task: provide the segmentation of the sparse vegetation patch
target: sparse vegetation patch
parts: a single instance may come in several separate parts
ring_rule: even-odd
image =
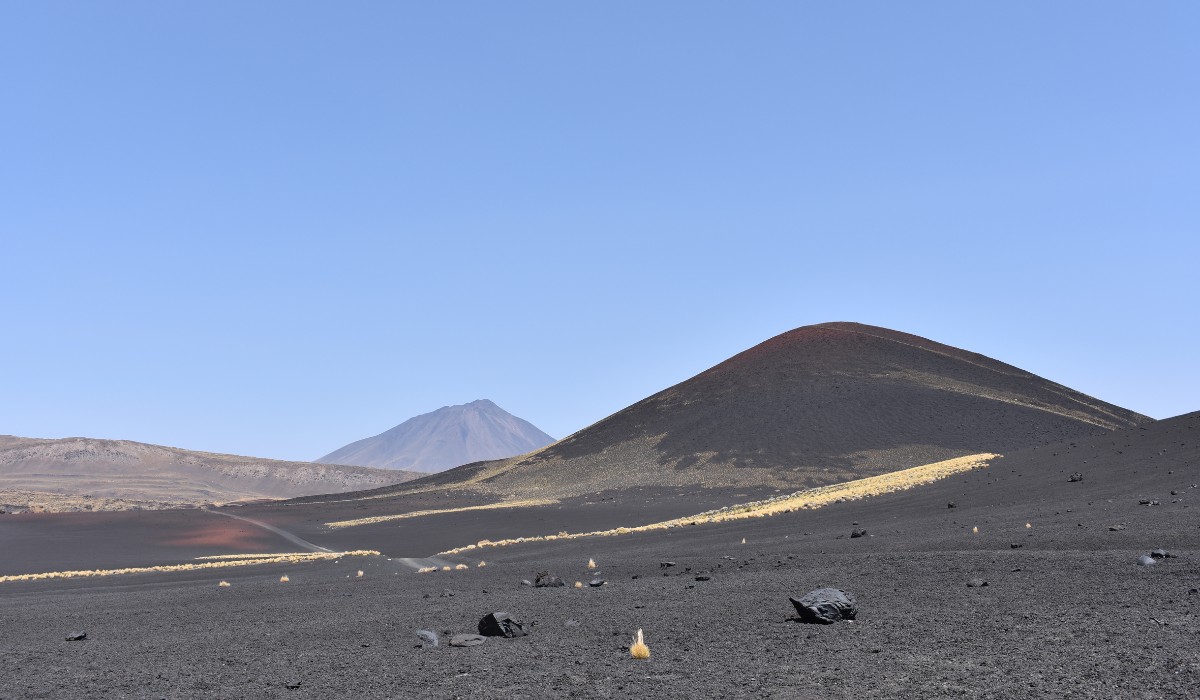
[[[526,542],[565,540],[599,536],[609,536],[770,516],[800,510],[820,508],[831,504],[862,499],[922,486],[959,473],[988,466],[989,462],[1001,455],[990,453],[980,453],[880,475],[802,491],[758,501],[730,506],[694,515],[646,525],[580,533],[560,533],[556,535],[533,536],[495,541],[483,540],[478,543],[441,552],[442,555],[454,555],[487,547],[504,546]]]

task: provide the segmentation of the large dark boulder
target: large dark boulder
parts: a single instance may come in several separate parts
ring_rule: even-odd
[[[513,619],[506,612],[495,612],[484,616],[479,622],[478,629],[481,636],[499,636],[510,638],[525,636],[529,633],[521,623]]]
[[[857,612],[857,606],[853,597],[843,590],[830,588],[823,588],[809,592],[799,599],[793,598],[789,599],[796,609],[801,622],[824,624],[831,624],[838,621],[855,619]]]
[[[539,572],[536,577],[534,583],[534,587],[562,587],[566,585],[564,581],[559,577],[546,572]]]

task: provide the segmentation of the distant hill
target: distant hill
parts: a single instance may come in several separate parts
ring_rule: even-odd
[[[528,422],[510,414],[489,400],[484,399],[461,405],[449,406],[412,418],[381,434],[354,442],[316,460],[323,463],[435,472],[473,462],[505,458],[523,454],[552,443],[554,439]]]
[[[42,510],[55,511],[180,507],[258,499],[272,499],[369,489],[399,483],[419,476],[410,472],[284,461],[199,452],[127,441],[83,438],[47,439],[0,436],[0,511]]]
[[[416,482],[412,488],[457,484],[501,494],[560,497],[635,486],[760,486],[794,488],[824,485],[980,452],[1002,453],[1080,436],[1093,436],[1150,422],[1147,417],[1104,402],[993,359],[902,332],[852,323],[828,323],[795,329],[759,344],[688,380],[645,399],[532,455],[464,467]]]

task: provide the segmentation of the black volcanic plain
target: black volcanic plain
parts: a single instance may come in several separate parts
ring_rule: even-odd
[[[581,452],[540,464],[533,485],[562,496],[549,505],[437,515],[334,530],[324,524],[341,519],[495,502],[499,479],[481,484],[496,464],[472,465],[402,487],[225,510],[282,527],[326,548],[377,548],[386,556],[307,564],[105,578],[0,583],[0,698],[57,697],[82,691],[107,697],[320,698],[478,697],[849,698],[1200,698],[1200,517],[1200,412],[1155,422],[976,355],[879,329],[836,328],[801,329],[704,374],[691,403],[640,402],[599,433],[582,431]],[[3,573],[15,572],[23,561],[61,569],[79,560],[186,558],[198,552],[291,551],[295,546],[247,523],[198,510],[112,514],[48,514],[35,528],[25,515],[0,517]],[[757,519],[614,536],[480,549],[459,557],[436,553],[475,541],[647,523],[775,494],[779,481],[718,478],[722,472],[762,469],[791,478],[782,454],[844,456],[837,469],[867,475],[885,452],[904,462],[987,451],[1004,453],[985,467],[906,491]],[[787,598],[824,585],[847,589],[861,604],[858,620],[823,627],[797,623]],[[463,649],[445,647],[445,632],[473,632],[481,615],[500,609],[531,625],[531,636]],[[816,448],[774,432],[773,417],[790,396],[799,422],[817,402],[853,425],[827,433],[796,424],[792,431],[820,436]],[[582,472],[625,454],[613,446],[633,442],[649,475],[614,489]],[[604,587],[534,589],[519,582],[547,569],[571,582],[603,577]],[[719,463],[710,455],[716,439],[688,427],[707,414],[716,433],[733,437]],[[883,409],[917,414],[946,426],[909,447],[914,421]],[[665,433],[686,462],[685,436],[692,435],[697,460],[681,468],[660,449]],[[647,662],[628,658],[628,639],[641,627],[653,654]],[[433,629],[444,639],[438,649],[415,649],[417,628]],[[466,570],[416,574],[414,563],[465,564]],[[1177,555],[1142,568],[1136,558],[1157,547]],[[736,398],[742,390],[775,402],[759,412]],[[88,552],[57,546],[90,527]],[[796,343],[808,343],[830,371],[823,376]],[[873,378],[881,379],[875,412],[867,411]],[[762,356],[791,357],[777,373]],[[85,642],[63,641],[76,628],[89,632]],[[936,407],[943,397],[960,413],[953,418]],[[859,432],[870,434],[860,451],[850,440]],[[754,421],[762,421],[768,437],[752,437]]]

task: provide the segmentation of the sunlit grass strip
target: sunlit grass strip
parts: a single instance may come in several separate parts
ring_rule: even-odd
[[[530,507],[548,505],[557,502],[550,499],[531,499],[472,506],[468,506],[444,509],[415,511],[401,514],[378,516],[327,523],[328,527],[335,528],[344,528],[418,517],[472,511],[520,507]]]
[[[194,559],[198,561],[209,560],[227,560],[250,559],[281,557],[302,557],[311,553],[307,552],[295,552],[293,553],[279,553],[233,554],[196,557]]]
[[[169,565],[102,570],[86,570],[0,576],[0,583],[19,581],[32,581],[36,580],[82,578],[144,573],[165,573],[283,563],[295,563],[322,560],[329,560],[352,556],[379,556],[380,552],[372,550],[356,550],[343,552],[322,552],[300,553],[270,556],[258,559],[240,559],[189,564]]]
[[[985,467],[1000,454],[980,453],[866,478],[801,491],[764,500],[730,506],[698,514],[651,524],[582,533],[561,532],[556,535],[535,536],[495,541],[487,540],[439,553],[441,555],[454,555],[478,549],[530,542],[541,542],[616,535],[771,516],[792,511],[815,509],[838,502],[857,500],[905,490],[931,483],[970,470]]]

